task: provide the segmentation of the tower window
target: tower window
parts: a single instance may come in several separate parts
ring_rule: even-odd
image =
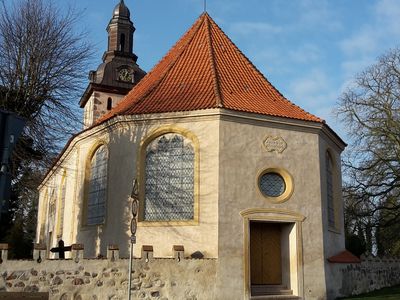
[[[111,110],[112,108],[112,99],[110,96],[107,100],[107,110]]]
[[[121,34],[120,36],[120,40],[119,51],[124,51],[125,47],[125,34]]]

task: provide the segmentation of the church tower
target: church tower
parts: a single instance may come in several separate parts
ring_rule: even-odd
[[[146,73],[137,65],[137,57],[133,52],[133,37],[135,29],[130,18],[130,12],[123,0],[121,0],[114,8],[112,17],[107,27],[108,37],[108,45],[107,50],[103,56],[103,63],[99,65],[96,71],[89,71],[89,84],[79,103],[81,108],[84,108],[84,129],[94,124],[96,120],[108,112],[143,78]]]

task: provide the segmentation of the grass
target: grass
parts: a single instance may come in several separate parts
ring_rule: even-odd
[[[400,285],[396,286],[382,289],[368,293],[355,296],[353,296],[345,298],[340,298],[344,300],[347,299],[351,299],[355,300],[358,299],[379,300],[399,300],[400,298]]]

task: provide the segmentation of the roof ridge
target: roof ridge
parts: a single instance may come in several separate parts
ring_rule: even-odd
[[[133,103],[136,104],[140,102],[148,95],[163,81],[165,77],[178,60],[180,58],[187,48],[187,47],[196,35],[196,34],[201,27],[202,23],[203,22],[199,22],[196,28],[191,28],[185,33],[188,34],[192,30],[190,29],[194,29],[193,32],[186,42],[181,48],[178,53],[175,57],[166,68],[162,74],[160,74],[159,79],[154,82],[149,88],[146,93],[145,93],[138,99]],[[168,57],[170,53],[172,53],[174,49],[178,46],[179,40],[178,41],[167,53],[160,62],[167,58]],[[157,66],[158,64],[154,65]]]
[[[139,103],[144,99],[162,82],[165,77],[181,56],[187,48],[187,47],[196,35],[204,21],[200,17],[197,24],[197,27],[195,27],[196,23],[184,33],[183,38],[185,35],[189,35],[187,41],[178,50],[179,52],[160,75],[146,91],[143,95],[134,101],[131,105],[132,106]],[[167,59],[170,55],[178,46],[180,39],[175,44],[164,56],[150,71],[144,79],[146,80],[155,70],[158,65]],[[96,124],[100,123],[115,116],[119,115],[120,112],[116,111],[113,115],[111,110],[111,112],[105,115],[95,122]],[[133,93],[145,83],[145,81],[141,80],[123,99],[127,98],[131,93]],[[118,106],[124,107],[123,106],[124,101],[121,101],[114,109],[118,110]],[[188,34],[192,31],[191,35]]]
[[[246,61],[252,68],[255,72],[257,74],[263,78],[264,80],[264,84],[268,84],[266,85],[269,86],[283,98],[281,99],[285,101],[290,105],[298,108],[306,114],[314,118],[316,118],[321,122],[325,123],[324,122],[326,121],[322,119],[305,110],[290,100],[285,97],[266,77],[253,63],[238,47],[231,39],[221,28],[212,18],[209,18],[209,20],[214,26],[220,30],[222,34],[226,37],[236,50]]]
[[[98,120],[97,124],[119,115],[182,111],[210,108],[223,108],[275,116],[318,122],[325,122],[308,112],[284,97],[269,81],[217,24],[208,13],[204,12],[169,51],[117,106]]]
[[[215,60],[215,56],[213,47],[212,43],[212,39],[211,34],[212,36],[210,25],[210,19],[207,13],[205,13],[204,16],[206,20],[207,31],[208,35],[209,50],[210,56],[211,69],[214,83],[214,91],[216,98],[216,103],[217,107],[223,107],[222,94],[220,89],[220,85],[218,73]]]

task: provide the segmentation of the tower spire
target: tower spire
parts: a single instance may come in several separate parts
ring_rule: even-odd
[[[130,12],[127,6],[125,5],[124,0],[119,0],[119,3],[115,7],[113,11],[113,15],[108,25],[107,30],[109,36],[108,43],[108,47],[107,52],[112,52],[116,51],[121,52],[126,55],[131,55],[133,51],[133,36],[135,29],[132,22],[130,18]]]
[[[144,77],[145,73],[136,63],[137,57],[133,52],[133,36],[135,29],[130,18],[130,12],[123,0],[114,1],[118,3],[114,8],[111,18],[107,27],[108,39],[108,45],[103,57],[103,63],[99,65],[96,71],[91,71],[89,75],[90,82],[80,102],[80,106],[85,109],[84,120],[85,127],[91,126],[95,120],[104,114],[118,103],[132,88],[136,84]]]

